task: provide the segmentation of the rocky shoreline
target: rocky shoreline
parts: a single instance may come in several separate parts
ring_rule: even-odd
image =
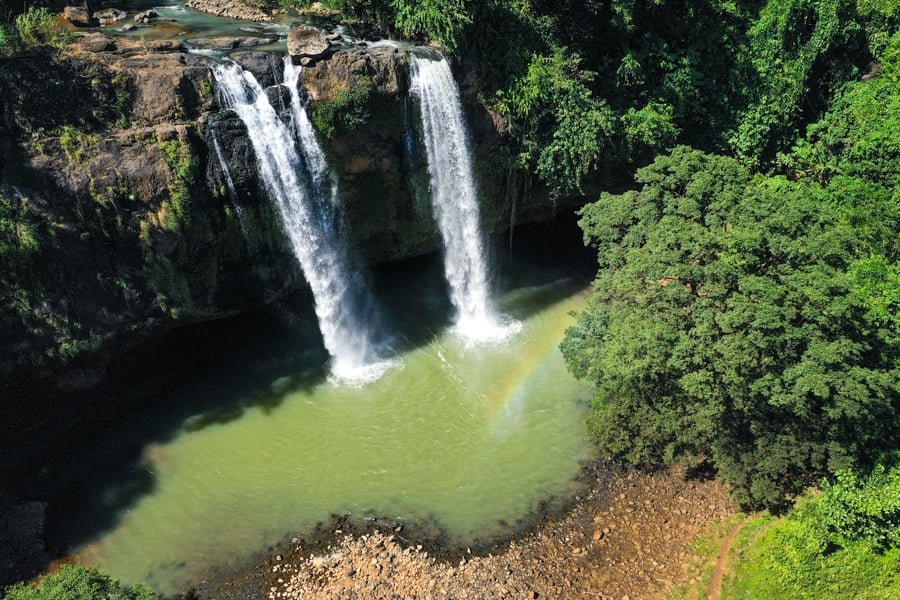
[[[665,598],[668,591],[689,581],[690,567],[695,560],[693,541],[708,526],[737,512],[724,488],[718,481],[694,477],[681,467],[649,474],[596,462],[585,470],[587,488],[563,514],[551,514],[528,532],[505,543],[478,549],[441,548],[416,537],[415,533],[386,524],[374,525],[366,533],[338,521],[307,540],[297,537],[249,571],[236,576],[218,586],[203,586],[191,593],[200,598],[318,599],[383,598],[452,598],[476,600],[498,598],[603,598],[614,599]]]

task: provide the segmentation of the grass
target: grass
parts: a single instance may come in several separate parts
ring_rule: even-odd
[[[67,565],[54,574],[43,577],[36,585],[18,584],[10,588],[4,599],[9,600],[122,600],[151,600],[157,597],[147,586],[124,586],[98,569]]]
[[[166,155],[167,161],[175,176],[174,181],[169,185],[170,199],[170,208],[162,224],[171,231],[179,230],[189,219],[190,188],[195,182],[197,165],[189,143],[178,140],[171,140],[159,143]]]
[[[788,599],[795,600],[897,600],[900,596],[900,548],[894,548],[882,553],[875,552],[866,543],[855,543],[844,548],[810,551],[806,530],[807,524],[801,508],[800,513],[778,518],[764,517],[755,520],[748,525],[736,541],[732,575],[725,581],[723,597],[732,600]]]
[[[75,38],[74,34],[66,30],[58,17],[45,8],[37,8],[32,6],[25,12],[16,17],[13,26],[15,37],[21,46],[26,47],[48,45],[60,49],[64,47]],[[12,37],[8,31],[5,36],[9,41]]]
[[[818,497],[806,495],[788,515],[776,517],[766,513],[751,517],[740,514],[712,526],[697,541],[695,550],[701,558],[690,567],[688,574],[689,582],[672,590],[669,596],[672,600],[705,600],[722,543],[731,530],[742,526],[732,543],[722,586],[721,600],[900,600],[900,548],[894,547],[880,553],[864,541],[850,543],[843,547],[830,545],[823,541],[815,515]]]

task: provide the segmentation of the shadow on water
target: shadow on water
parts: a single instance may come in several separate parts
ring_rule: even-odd
[[[119,423],[85,439],[67,454],[49,459],[30,480],[23,482],[23,495],[48,501],[47,543],[49,551],[58,557],[116,527],[121,515],[143,497],[155,491],[156,481],[151,465],[156,450],[182,433],[191,433],[237,420],[250,410],[260,410],[267,414],[274,412],[288,393],[308,393],[325,380],[326,353],[316,334],[314,316],[309,307],[299,304],[272,311],[232,318],[216,324],[217,332],[200,325],[195,332],[182,332],[169,344],[156,345],[156,350],[171,352],[178,365],[177,373],[166,370],[166,364],[156,366],[163,369],[154,377],[172,377],[176,383],[149,399],[145,405]]]
[[[45,533],[48,551],[57,558],[113,529],[127,510],[156,489],[157,481],[152,469],[154,452],[176,437],[233,422],[252,409],[273,415],[288,394],[309,394],[326,379],[327,359],[308,295],[301,293],[274,309],[181,328],[131,354],[130,362],[146,360],[141,379],[125,378],[116,392],[127,398],[131,388],[162,382],[133,413],[95,434],[79,440],[76,448],[54,454],[17,482],[16,496],[46,501],[49,507]],[[520,227],[516,251],[497,266],[499,291],[514,298],[503,309],[516,318],[525,318],[582,289],[588,281],[590,260],[572,260],[560,245],[569,245],[573,236],[580,238],[571,216],[565,224],[549,230],[545,224]],[[373,269],[374,291],[385,311],[387,324],[396,334],[398,352],[407,352],[430,342],[449,324],[452,314],[439,254],[405,260]]]

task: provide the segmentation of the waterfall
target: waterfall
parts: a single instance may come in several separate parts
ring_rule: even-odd
[[[378,320],[373,299],[360,270],[353,268],[348,246],[341,230],[345,228],[336,204],[337,185],[330,173],[324,154],[317,141],[296,88],[300,69],[292,66],[289,56],[285,62],[284,81],[291,93],[291,119],[296,138],[273,107],[266,93],[252,74],[233,63],[215,64],[213,71],[224,106],[234,111],[245,124],[256,155],[258,172],[271,198],[279,210],[290,245],[312,290],[316,313],[326,349],[331,356],[331,373],[339,379],[363,380],[378,377],[389,365],[380,357],[382,343],[378,338]]]
[[[411,91],[420,101],[430,183],[431,198],[444,246],[444,265],[452,303],[456,311],[456,327],[466,337],[472,339],[491,339],[508,334],[508,328],[502,326],[494,312],[490,298],[485,243],[481,229],[477,192],[473,176],[473,162],[457,86],[447,61],[411,56],[412,84]]]

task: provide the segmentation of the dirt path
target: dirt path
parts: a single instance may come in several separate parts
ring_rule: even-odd
[[[729,553],[735,538],[745,525],[747,519],[744,519],[735,526],[727,535],[722,543],[710,583],[707,589],[707,600],[720,600],[721,596],[723,579],[728,567]]]

